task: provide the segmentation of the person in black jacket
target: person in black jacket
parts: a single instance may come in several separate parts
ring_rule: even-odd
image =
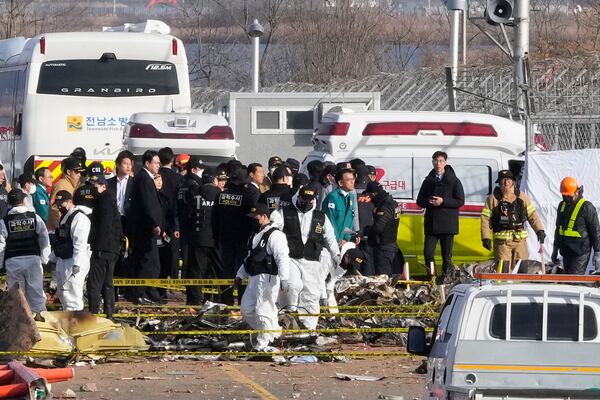
[[[275,169],[272,174],[273,182],[270,189],[260,195],[258,202],[266,205],[270,211],[277,210],[287,205],[292,204],[291,186],[290,185],[292,177],[287,167],[281,166]]]
[[[251,208],[255,205],[252,200],[252,194],[247,187],[249,180],[247,169],[238,166],[232,173],[231,177],[227,183],[226,191],[220,193],[213,211],[213,221],[215,225],[216,236],[220,246],[223,263],[223,274],[220,278],[229,279],[234,279],[247,254],[247,243],[252,233],[250,221],[246,216]],[[226,290],[222,295],[222,301],[227,304],[233,304],[233,290]]]
[[[183,176],[183,180],[181,185],[179,188],[177,198],[177,208],[180,231],[180,242],[182,253],[182,267],[184,271],[187,267],[189,262],[188,248],[189,250],[188,239],[190,235],[189,230],[191,226],[188,213],[189,207],[187,203],[188,197],[187,192],[196,186],[202,186],[202,176],[206,168],[205,164],[203,162],[198,156],[191,155],[186,164],[186,172]]]
[[[140,278],[157,278],[160,274],[160,265],[157,244],[157,239],[161,237],[163,231],[161,224],[163,218],[158,194],[154,182],[155,177],[159,170],[160,164],[158,153],[152,150],[147,150],[142,157],[143,167],[135,176],[133,182],[130,216],[128,215],[132,228],[131,236],[132,252],[132,258],[134,265],[135,277]],[[135,291],[135,302],[141,304],[151,304],[161,299],[155,288],[139,286]]]
[[[177,209],[178,203],[178,195],[179,189],[183,183],[183,176],[177,173],[173,168],[175,157],[173,150],[169,147],[164,147],[159,150],[159,155],[161,166],[159,172],[162,178],[162,189],[159,191],[167,198],[169,214],[175,219],[169,219],[172,224],[172,230],[169,234],[170,240],[160,249],[161,255],[161,268],[168,276],[177,277],[180,255],[180,234],[178,213]]]
[[[597,211],[592,203],[583,198],[583,189],[573,177],[566,177],[561,181],[560,190],[563,199],[558,205],[552,257],[552,261],[556,264],[560,263],[558,257],[559,251],[562,256],[564,269],[566,274],[586,274],[591,252],[593,250],[593,258],[594,274],[600,274],[600,229]]]
[[[93,204],[93,211],[91,215],[91,227],[89,241],[92,252],[90,263],[90,269],[87,279],[87,291],[89,311],[95,314],[99,313],[101,296],[104,302],[104,312],[110,320],[114,312],[115,293],[112,281],[114,273],[114,269],[120,253],[122,231],[121,218],[114,193],[106,189],[106,181],[104,175],[99,175],[90,175],[88,181],[94,185],[97,193]]]
[[[160,171],[156,176],[154,181],[158,194],[162,215],[162,221],[161,225],[162,229],[161,237],[157,239],[157,243],[160,265],[160,270],[159,279],[175,278],[178,276],[178,265],[173,263],[173,251],[171,245],[176,236],[179,232],[179,228],[176,213],[176,208],[173,204],[170,196],[166,194],[162,176]],[[159,303],[167,303],[167,290],[159,287],[158,291],[160,298]]]
[[[213,210],[217,199],[221,191],[217,184],[217,179],[214,172],[205,170],[200,184],[191,186],[186,194],[188,198],[186,203],[188,207],[187,212],[190,225],[188,229],[189,234],[188,243],[189,262],[185,271],[185,279],[207,279],[220,277],[223,273],[223,269],[220,255],[216,246],[213,218]],[[197,305],[203,303],[204,298],[199,286],[186,286],[186,305]]]
[[[443,263],[442,274],[442,280],[450,280],[454,275],[454,266],[452,262],[452,254],[454,235],[458,234],[459,228],[459,208],[465,203],[465,198],[462,183],[456,176],[451,166],[447,164],[447,154],[442,151],[436,151],[432,157],[433,168],[425,179],[421,186],[417,199],[417,204],[421,207],[426,209],[424,221],[425,240],[424,249],[424,257],[428,274],[430,264],[434,262],[435,250],[438,240],[440,244]]]
[[[373,214],[373,223],[368,229],[368,244],[372,248],[374,260],[374,271],[376,275],[384,274],[388,275],[392,275],[393,271],[393,262],[398,252],[397,237],[400,213],[396,201],[376,182],[368,183],[364,193],[368,194],[374,207]]]

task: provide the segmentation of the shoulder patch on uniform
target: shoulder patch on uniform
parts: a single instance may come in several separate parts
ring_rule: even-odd
[[[40,199],[39,201],[40,205],[46,205],[46,200],[44,199]]]
[[[328,208],[335,209],[335,204],[333,203],[329,203],[328,206]]]

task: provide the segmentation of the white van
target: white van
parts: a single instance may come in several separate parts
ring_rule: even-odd
[[[600,289],[583,286],[543,283],[553,277],[548,275],[514,275],[515,280],[531,281],[521,283],[511,282],[503,284],[486,282],[476,284],[455,286],[450,292],[442,309],[431,339],[427,341],[424,328],[415,326],[409,328],[407,349],[409,353],[428,356],[426,385],[429,399],[499,400],[534,399],[600,399],[600,324]],[[599,277],[559,275],[559,280],[588,281]]]
[[[232,130],[224,117],[216,114],[200,113],[135,113],[130,118],[124,129],[123,143],[128,150],[138,155],[149,149],[157,149],[167,146],[172,148],[175,153],[184,153],[202,156],[203,161],[214,164],[234,158],[237,145]]]
[[[452,166],[465,191],[466,203],[460,210],[460,233],[455,239],[453,256],[456,263],[490,258],[490,253],[480,245],[480,214],[487,196],[492,193],[498,171],[502,169],[510,169],[518,176],[524,163],[525,139],[525,129],[522,124],[500,117],[483,114],[451,112],[365,111],[361,112],[333,112],[325,114],[313,138],[314,150],[309,153],[303,164],[304,173],[308,162],[315,160],[339,162],[359,158],[376,168],[378,181],[401,203],[403,215],[399,230],[398,243],[411,265],[422,264],[414,273],[424,273],[423,244],[424,240],[423,221],[424,211],[415,203],[422,182],[432,168],[431,155],[439,149],[448,153],[448,164]]]

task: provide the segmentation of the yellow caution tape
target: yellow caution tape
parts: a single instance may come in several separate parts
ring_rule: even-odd
[[[135,279],[113,278],[113,286],[229,286],[233,285],[234,281],[233,279]],[[430,284],[430,281],[400,280],[395,282],[396,285],[401,284],[422,284],[426,285]],[[247,283],[247,279],[242,282],[245,286]]]
[[[114,286],[152,286],[161,285],[184,286],[229,286],[233,285],[234,279],[128,279],[116,278],[112,280]]]
[[[346,313],[342,312],[333,314],[331,313],[287,313],[286,315],[298,317],[308,317],[312,316],[321,317],[396,317],[433,318],[439,315],[435,313],[401,312],[397,313],[391,312],[368,312]],[[113,314],[113,317],[122,318],[185,318],[189,317],[216,318],[227,318],[236,317],[236,315],[226,314],[185,314],[181,313],[177,314],[155,313],[120,313],[118,314]],[[105,316],[104,314],[100,314],[100,316]]]
[[[321,329],[312,329],[260,330],[201,330],[179,331],[143,331],[140,333],[147,335],[241,335],[263,333],[295,334],[310,333],[393,333],[407,333],[409,328],[323,328]],[[434,330],[431,328],[424,329],[429,332]]]
[[[115,356],[136,357],[140,356],[149,357],[156,357],[173,356],[177,357],[196,356],[223,356],[244,357],[285,356],[283,357],[300,356],[311,356],[328,358],[341,357],[369,358],[374,357],[414,357],[414,355],[404,352],[397,351],[385,352],[371,352],[367,351],[353,352],[317,352],[295,351],[284,351],[277,353],[270,353],[255,351],[217,351],[213,352],[191,351],[110,351],[80,352],[65,353],[59,352],[40,352],[30,351],[28,352],[0,352],[0,355],[8,355],[21,357],[62,356],[68,357],[89,355],[92,356]]]
[[[319,307],[322,309],[364,309],[368,310],[373,309],[414,309],[435,310],[440,304],[426,304],[424,305],[357,305],[325,306]],[[177,305],[173,304],[163,305],[133,305],[130,303],[120,302],[115,305],[121,308],[132,307],[133,309],[144,308],[150,308],[157,309],[155,308],[168,309],[201,309],[203,305]],[[223,309],[232,310],[239,310],[240,306],[227,306]]]

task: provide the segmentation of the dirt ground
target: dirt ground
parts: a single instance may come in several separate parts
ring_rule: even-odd
[[[64,398],[63,393],[68,389],[74,391],[78,399],[100,400],[137,399],[151,400],[161,399],[338,399],[424,399],[424,376],[413,372],[420,363],[420,358],[391,357],[381,358],[352,359],[347,362],[323,362],[308,364],[278,364],[267,361],[243,361],[139,360],[135,362],[99,364],[95,366],[88,365],[75,368],[75,378],[67,382],[53,384],[52,388],[55,398]],[[377,376],[385,379],[373,382],[361,381],[346,381],[335,378],[336,373]],[[97,391],[82,391],[84,385],[89,389]]]

